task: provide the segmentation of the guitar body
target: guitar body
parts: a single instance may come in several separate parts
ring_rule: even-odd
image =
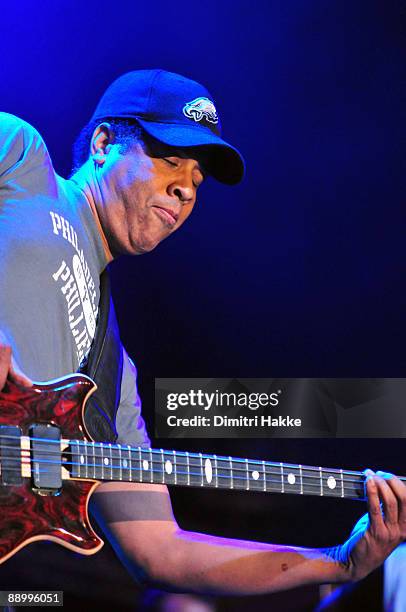
[[[94,532],[89,522],[88,513],[88,503],[90,495],[100,482],[92,480],[76,480],[68,477],[62,481],[62,488],[56,493],[46,493],[34,487],[31,478],[23,478],[19,484],[6,484],[0,478],[0,564],[24,546],[34,541],[43,540],[51,540],[82,554],[93,554],[102,547],[103,542]],[[30,427],[34,424],[54,425],[59,428],[63,439],[89,439],[83,423],[83,407],[88,396],[95,391],[96,386],[88,377],[81,375],[74,375],[45,384],[35,385],[31,388],[21,387],[8,380],[0,396],[0,425],[14,425],[20,428],[22,436],[29,436]]]

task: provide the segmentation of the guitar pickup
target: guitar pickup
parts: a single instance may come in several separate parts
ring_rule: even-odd
[[[54,493],[62,488],[62,480],[61,469],[62,465],[61,438],[61,434],[60,429],[52,425],[37,424],[31,426],[30,430],[31,446],[32,472],[34,487],[41,493]]]
[[[1,469],[1,475],[0,482],[4,485],[20,485],[23,481],[21,471],[21,429],[17,426],[2,425],[0,428],[0,447]]]

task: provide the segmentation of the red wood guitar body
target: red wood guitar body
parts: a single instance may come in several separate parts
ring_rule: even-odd
[[[23,478],[23,484],[15,485],[4,485],[0,480],[0,564],[28,543],[38,540],[52,540],[82,554],[93,554],[101,548],[103,542],[95,533],[89,523],[87,507],[91,491],[99,485],[98,481],[91,480],[87,481],[71,479],[63,480],[62,490],[57,494],[40,494],[34,487],[30,478]],[[23,436],[29,436],[29,429],[32,424],[49,423],[60,428],[63,439],[90,439],[86,432],[83,422],[83,407],[87,397],[97,388],[90,379],[81,375],[73,375],[47,384],[37,384],[30,388],[21,387],[8,380],[0,396],[0,425],[15,425],[20,427]]]

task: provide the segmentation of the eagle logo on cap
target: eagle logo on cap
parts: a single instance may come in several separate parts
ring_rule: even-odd
[[[199,123],[204,118],[211,123],[217,124],[219,120],[217,112],[215,107],[211,100],[205,97],[199,97],[187,103],[183,108],[183,112],[185,116]]]

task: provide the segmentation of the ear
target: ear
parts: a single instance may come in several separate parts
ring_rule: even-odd
[[[106,160],[107,155],[111,149],[111,145],[114,139],[114,135],[111,129],[111,125],[107,122],[103,122],[96,127],[93,133],[90,143],[90,154],[92,158],[97,165],[102,166]]]

